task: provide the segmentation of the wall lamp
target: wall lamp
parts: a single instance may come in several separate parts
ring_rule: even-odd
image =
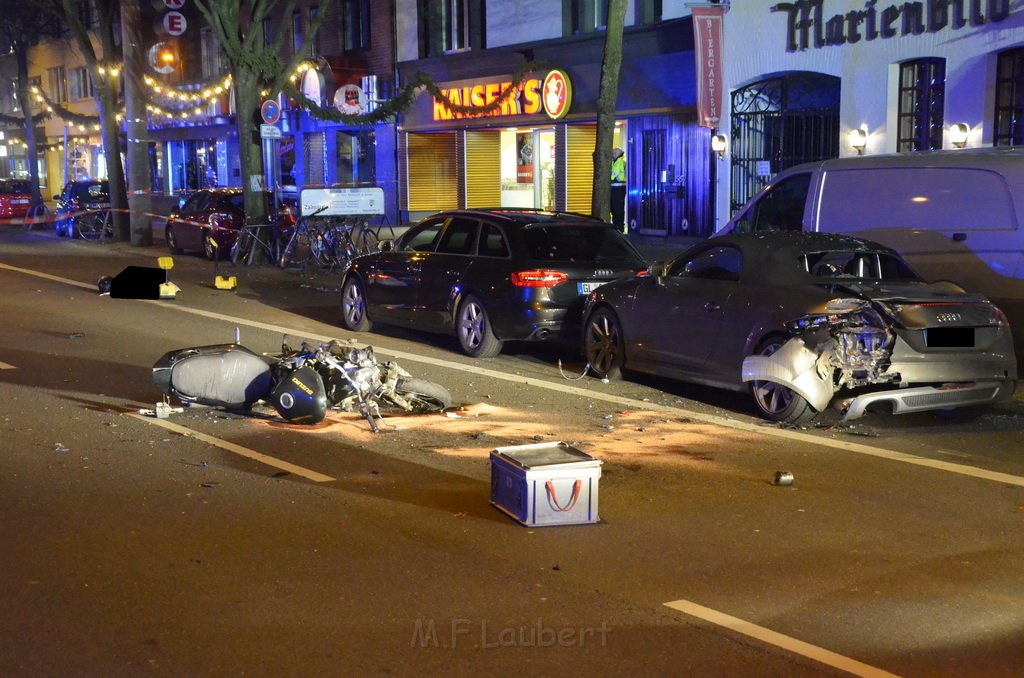
[[[952,124],[949,129],[949,139],[951,144],[956,148],[960,149],[966,146],[968,137],[970,130],[970,126],[965,123],[959,123],[955,124]]]
[[[864,129],[858,128],[854,128],[850,130],[848,137],[848,141],[851,147],[855,149],[858,155],[863,155],[867,140],[867,133]]]
[[[718,154],[719,159],[723,159],[727,148],[727,137],[723,134],[716,134],[711,137],[710,146],[711,144],[711,150]]]

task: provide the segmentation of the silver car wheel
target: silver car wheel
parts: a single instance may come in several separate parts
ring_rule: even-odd
[[[492,357],[500,353],[503,343],[494,333],[486,310],[479,299],[471,295],[466,298],[459,308],[456,324],[456,330],[458,339],[463,352],[472,357],[483,358]]]
[[[363,332],[371,329],[371,323],[366,312],[366,299],[362,284],[358,278],[350,277],[346,282],[343,288],[341,301],[343,325],[353,331]]]
[[[770,420],[792,424],[806,423],[815,417],[817,413],[804,398],[787,387],[774,382],[754,380],[751,385],[752,394],[759,409]],[[772,337],[764,343],[758,353],[763,356],[771,356],[787,341],[781,337]]]

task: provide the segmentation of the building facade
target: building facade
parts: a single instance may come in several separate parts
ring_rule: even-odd
[[[718,174],[717,211],[719,228],[746,201],[782,169],[807,161],[858,154],[923,152],[966,147],[1024,145],[1024,4],[1011,0],[926,0],[908,3],[891,0],[796,0],[787,2],[734,2],[724,17],[725,47],[724,80],[729,93],[721,128],[730,141]]]

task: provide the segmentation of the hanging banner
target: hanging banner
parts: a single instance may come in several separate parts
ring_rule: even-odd
[[[723,24],[725,7],[719,6],[691,6],[695,43],[695,56],[697,71],[697,95],[698,124],[703,127],[717,129],[722,116],[722,99],[723,71],[722,62],[724,34]]]

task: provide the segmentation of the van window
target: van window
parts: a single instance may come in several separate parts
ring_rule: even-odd
[[[1018,229],[1010,193],[1003,176],[988,170],[973,168],[870,168],[872,169],[834,170],[826,173],[823,180],[818,229],[822,231],[845,232],[882,228],[909,228],[956,231]]]
[[[793,176],[781,181],[766,192],[755,204],[749,217],[752,232],[777,231],[801,231],[803,215],[809,189],[811,175],[807,173]]]

